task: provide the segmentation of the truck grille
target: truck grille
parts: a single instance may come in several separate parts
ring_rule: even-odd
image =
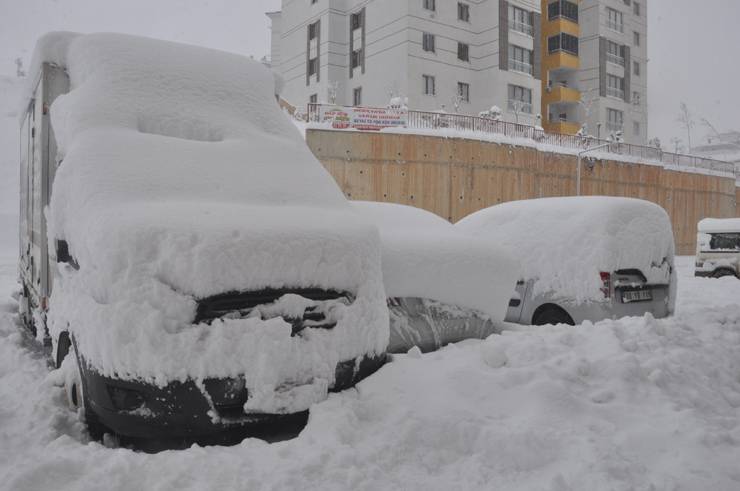
[[[333,290],[315,289],[267,289],[254,292],[232,292],[218,295],[198,300],[198,304],[194,323],[211,323],[217,319],[235,319],[259,316],[262,320],[280,316],[292,325],[292,336],[296,335],[306,328],[332,329],[337,324],[331,313],[338,304],[349,305],[353,299],[350,294]],[[305,300],[306,307],[299,317],[277,314],[265,314],[262,310],[268,310],[287,295],[293,295],[301,297]]]

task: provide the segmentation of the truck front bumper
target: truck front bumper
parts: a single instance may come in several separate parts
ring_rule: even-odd
[[[112,432],[120,436],[137,439],[176,439],[194,441],[218,442],[228,439],[229,435],[260,426],[294,419],[296,415],[274,414],[245,414],[242,408],[248,394],[242,379],[211,379],[198,383],[192,380],[182,382],[174,381],[162,387],[139,381],[127,381],[102,375],[90,368],[83,368],[82,373],[87,411],[92,411],[99,422]],[[386,356],[368,356],[339,363],[336,368],[334,386],[329,389],[333,392],[345,390],[376,371],[386,362]],[[80,367],[87,367],[86,363],[80,363]]]

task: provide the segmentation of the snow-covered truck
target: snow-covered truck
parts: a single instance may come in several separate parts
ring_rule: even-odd
[[[52,360],[64,375],[69,403],[83,414],[93,437],[108,432],[135,438],[210,439],[264,421],[302,412],[334,391],[345,389],[379,368],[385,360],[388,340],[388,311],[382,282],[380,241],[377,228],[357,214],[275,103],[273,75],[263,65],[243,57],[202,48],[123,35],[54,33],[42,37],[37,46],[21,129],[21,192],[20,265],[22,318],[51,349]]]
[[[740,277],[740,218],[729,218],[723,219],[707,218],[698,222],[697,248],[695,266],[695,276],[718,278],[728,276]]]

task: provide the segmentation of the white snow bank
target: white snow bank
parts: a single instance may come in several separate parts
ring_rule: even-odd
[[[387,203],[365,202],[352,202],[354,207],[379,227],[383,249],[383,275],[386,292],[389,297],[415,297],[435,300],[453,305],[475,309],[488,315],[495,321],[502,320],[517,280],[518,271],[513,257],[485,239],[474,239],[460,233],[446,220],[432,213],[414,207]]]
[[[674,242],[671,224],[667,214],[660,206],[643,200],[607,197],[572,197],[568,198],[548,198],[505,203],[476,212],[458,222],[456,228],[477,237],[487,237],[509,250],[519,259],[524,279],[539,279],[535,284],[535,294],[552,291],[565,298],[572,298],[579,302],[602,299],[600,272],[611,272],[622,269],[640,269],[651,283],[667,284],[670,280],[670,272],[674,254]]]
[[[155,489],[201,490],[206,489],[299,489],[328,491],[354,489],[557,491],[630,490],[704,490],[733,491],[738,489],[740,452],[740,324],[739,312],[740,282],[733,278],[714,280],[693,277],[693,258],[682,258],[677,317],[659,320],[628,318],[581,328],[560,327],[528,328],[484,341],[469,341],[428,355],[402,356],[359,385],[358,391],[344,391],[313,407],[307,428],[294,440],[271,444],[252,438],[232,447],[197,447],[152,455],[84,442],[81,426],[65,407],[56,372],[49,374],[42,354],[30,352],[12,321],[18,318],[2,310],[11,306],[5,289],[0,290],[0,469],[4,489],[23,491],[50,489],[65,491],[108,490]]]
[[[698,224],[698,232],[703,233],[740,233],[740,218],[727,218],[723,219],[711,218],[702,219]]]
[[[273,76],[262,64],[236,55],[186,45],[116,34],[72,35],[64,32],[41,39],[35,58],[37,64],[48,60],[66,68],[73,88],[51,106],[51,118],[63,162],[56,176],[49,213],[50,237],[67,240],[81,270],[63,272],[51,298],[50,327],[53,334],[69,327],[88,362],[102,374],[164,382],[174,379],[245,375],[251,394],[265,393],[287,379],[295,383],[333,382],[335,362],[384,351],[388,336],[387,312],[380,270],[380,250],[376,229],[352,210],[329,174],[320,165],[276,103]],[[331,288],[356,294],[356,301],[344,310],[332,334],[308,332],[291,338],[289,324],[279,318],[226,320],[210,326],[193,324],[196,298],[234,291],[249,291],[267,288]]]

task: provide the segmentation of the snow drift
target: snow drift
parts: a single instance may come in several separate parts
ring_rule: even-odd
[[[638,199],[607,197],[565,197],[509,202],[479,211],[459,221],[454,227],[474,236],[490,238],[513,253],[519,260],[524,279],[538,279],[535,285],[535,293],[552,291],[563,297],[581,302],[602,299],[600,272],[611,272],[623,269],[639,269],[646,277],[649,283],[666,284],[670,282],[674,253],[674,242],[671,224],[667,214],[660,206]]]
[[[48,61],[67,68],[72,90],[56,100],[50,112],[62,162],[56,177],[48,217],[51,238],[65,239],[80,267],[79,271],[62,270],[51,300],[49,324],[53,337],[68,327],[87,362],[103,375],[140,379],[162,385],[168,381],[245,375],[251,394],[268,393],[283,382],[332,384],[336,362],[384,352],[388,337],[388,317],[380,270],[380,251],[377,230],[352,211],[338,187],[314,157],[274,101],[274,78],[263,65],[236,55],[196,47],[123,35],[54,33],[39,41],[33,69]],[[259,290],[267,288],[320,288],[348,292],[355,300],[337,311],[337,326],[330,332],[307,331],[303,336],[291,336],[290,324],[282,318],[223,319],[211,324],[193,324],[197,299],[226,292]],[[256,411],[275,409],[267,396],[264,405],[254,399],[247,403]],[[311,400],[298,400],[287,411],[306,409]]]
[[[740,233],[740,218],[727,218],[723,219],[711,218],[702,219],[698,224],[698,232],[710,234],[711,233]]]
[[[368,202],[351,202],[354,207],[378,226],[381,234],[384,284],[388,297],[409,297],[429,299],[455,306],[470,308],[482,312],[495,321],[503,320],[509,300],[516,284],[518,272],[515,259],[501,248],[482,238],[472,239],[454,228],[448,221],[430,212],[413,207],[395,204]]]

